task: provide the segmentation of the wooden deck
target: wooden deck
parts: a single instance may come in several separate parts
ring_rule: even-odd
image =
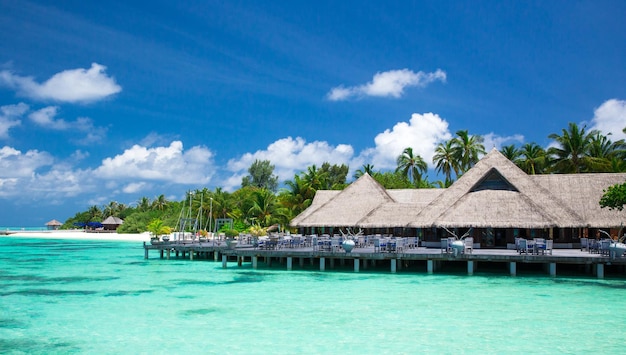
[[[148,259],[150,251],[157,251],[160,258],[170,259],[171,257],[195,259],[211,259],[222,262],[222,267],[227,267],[229,261],[236,261],[239,266],[246,262],[251,262],[253,268],[257,269],[260,259],[270,266],[273,260],[286,264],[286,270],[292,270],[295,259],[301,267],[305,262],[324,271],[328,265],[332,269],[337,261],[344,265],[348,264],[353,266],[355,273],[374,265],[388,265],[390,272],[395,273],[405,265],[413,263],[424,263],[427,273],[434,273],[447,263],[456,262],[467,262],[467,273],[472,276],[478,264],[489,263],[506,263],[511,276],[517,275],[517,264],[543,264],[548,275],[557,276],[557,264],[580,265],[599,278],[604,278],[605,266],[618,267],[625,277],[626,257],[611,259],[610,257],[578,249],[554,249],[551,255],[526,255],[510,249],[474,249],[472,253],[456,255],[443,252],[438,248],[428,248],[422,247],[407,249],[399,253],[376,251],[373,246],[355,248],[349,254],[342,250],[332,251],[319,251],[311,247],[285,248],[270,250],[258,249],[250,245],[239,245],[233,249],[229,249],[224,242],[193,243],[188,241],[184,243],[144,244],[145,259]]]

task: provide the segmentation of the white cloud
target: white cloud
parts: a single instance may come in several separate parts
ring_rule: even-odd
[[[422,71],[414,72],[408,69],[402,69],[376,73],[371,82],[358,86],[347,87],[341,86],[333,88],[327,95],[327,98],[332,101],[337,101],[346,100],[353,97],[371,96],[382,97],[391,97],[398,98],[402,96],[406,87],[423,87],[437,80],[444,82],[446,81],[446,73],[439,69],[434,72],[426,73]]]
[[[143,182],[132,182],[123,187],[122,191],[129,194],[136,193],[143,190],[148,186],[149,186],[147,183]]]
[[[17,126],[21,124],[20,118],[29,110],[29,106],[23,103],[21,103],[14,105],[10,105],[0,106],[0,139],[4,139],[8,138],[8,131],[13,127]]]
[[[508,145],[518,143],[524,143],[524,136],[519,134],[514,135],[510,136],[500,136],[493,133],[489,133],[482,136],[484,140],[483,145],[487,153],[494,148],[500,150],[504,145]]]
[[[260,150],[254,153],[247,153],[238,159],[232,159],[228,161],[227,169],[237,174],[226,179],[225,188],[233,189],[241,184],[241,178],[247,174],[247,170],[255,160],[269,160],[275,167],[274,173],[278,176],[280,181],[292,179],[295,173],[304,169],[309,166],[314,164],[320,167],[325,161],[334,164],[347,164],[354,153],[353,149],[350,145],[340,144],[334,147],[327,142],[319,141],[308,143],[301,137],[294,138],[288,137],[276,141],[268,146],[266,150]]]
[[[18,94],[24,96],[37,100],[49,100],[74,103],[95,101],[103,99],[109,96],[120,92],[123,89],[116,83],[115,79],[106,75],[106,67],[96,63],[92,63],[91,68],[87,69],[82,68],[66,70],[56,74],[43,83],[38,83],[31,77],[19,76],[7,70],[0,71],[0,85],[4,85],[12,89],[16,90]]]
[[[82,133],[81,134],[79,139],[73,139],[76,143],[84,145],[96,143],[102,141],[106,135],[107,129],[103,127],[95,127],[92,120],[86,117],[80,117],[73,121],[66,121],[63,119],[57,119],[55,118],[58,112],[58,107],[54,106],[49,106],[38,110],[30,114],[29,117],[34,123],[44,128],[61,131],[70,131]]]
[[[115,157],[104,159],[100,167],[95,170],[96,175],[102,178],[125,180],[129,178],[136,179],[155,180],[181,184],[205,184],[209,182],[213,174],[213,153],[204,146],[196,146],[184,152],[182,142],[174,141],[167,147],[161,147],[147,148],[136,144]]]
[[[51,166],[54,160],[51,155],[45,152],[40,152],[36,150],[30,150],[24,153],[12,147],[5,146],[0,149],[0,178],[8,178],[17,177],[19,178],[30,177],[34,174],[36,170],[42,167]]]
[[[409,122],[399,122],[390,130],[386,130],[375,137],[375,147],[363,151],[352,163],[356,168],[360,168],[364,164],[370,164],[374,165],[375,170],[388,169],[392,169],[396,167],[396,160],[405,148],[409,147],[413,148],[414,154],[422,157],[427,164],[432,165],[432,158],[437,144],[443,141],[450,139],[451,135],[448,128],[448,122],[443,119],[437,114],[429,113],[419,114],[413,113]]]
[[[614,99],[611,99],[606,101],[594,111],[594,116],[591,123],[591,129],[596,129],[600,131],[604,134],[608,134],[611,133],[610,140],[615,141],[622,139],[626,139],[626,135],[622,131],[626,126],[626,101]]]

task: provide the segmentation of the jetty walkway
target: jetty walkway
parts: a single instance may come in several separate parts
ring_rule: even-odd
[[[590,253],[586,250],[576,249],[554,249],[551,254],[542,255],[522,254],[513,249],[473,249],[471,253],[455,254],[438,248],[420,247],[406,248],[396,251],[385,251],[370,245],[356,247],[349,253],[340,248],[321,250],[313,246],[302,246],[262,249],[251,244],[228,245],[223,241],[200,242],[187,240],[175,242],[159,242],[152,244],[143,242],[145,260],[149,258],[149,253],[156,251],[161,259],[182,258],[191,260],[200,259],[210,259],[220,262],[225,269],[229,262],[236,262],[239,266],[249,261],[256,270],[261,261],[270,267],[274,262],[285,266],[287,270],[292,270],[296,267],[302,268],[306,265],[322,271],[335,268],[336,264],[350,268],[357,272],[375,267],[388,267],[391,273],[395,273],[405,268],[418,271],[423,270],[430,274],[437,272],[447,265],[465,263],[468,275],[474,274],[479,264],[489,263],[491,267],[500,264],[512,276],[516,276],[519,264],[539,266],[550,276],[557,276],[557,265],[562,265],[567,268],[576,267],[584,273],[604,278],[606,266],[626,276],[626,257],[612,258],[606,255]]]

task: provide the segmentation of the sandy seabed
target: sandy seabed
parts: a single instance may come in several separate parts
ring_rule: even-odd
[[[99,233],[85,232],[81,230],[54,230],[52,231],[20,231],[12,232],[7,235],[0,235],[0,237],[21,238],[61,239],[89,240],[112,241],[130,241],[137,242],[150,241],[150,236],[149,232],[138,234]]]

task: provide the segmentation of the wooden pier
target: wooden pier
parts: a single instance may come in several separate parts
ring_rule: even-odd
[[[222,263],[222,267],[226,268],[229,262],[235,262],[240,266],[245,262],[251,263],[253,268],[257,269],[260,261],[271,267],[273,261],[285,266],[287,270],[294,270],[294,260],[300,269],[306,264],[322,271],[328,268],[333,269],[338,262],[342,267],[351,266],[355,272],[383,265],[388,265],[390,272],[395,273],[404,268],[411,267],[421,269],[429,274],[434,273],[451,263],[466,263],[467,275],[473,275],[479,266],[487,263],[491,265],[498,263],[512,276],[518,275],[518,265],[540,265],[551,277],[557,277],[557,265],[578,266],[584,269],[586,273],[594,275],[599,278],[604,278],[606,267],[618,268],[622,275],[626,275],[626,257],[614,258],[599,254],[592,254],[585,250],[575,249],[554,249],[551,255],[532,255],[520,254],[514,249],[475,249],[470,253],[456,255],[443,252],[437,248],[418,247],[397,252],[376,252],[373,246],[357,248],[348,253],[342,250],[332,251],[324,251],[316,250],[312,247],[286,248],[269,250],[258,249],[251,245],[239,245],[235,248],[230,248],[223,242],[185,242],[158,243],[152,244],[144,242],[144,257],[148,260],[150,251],[158,251],[160,259],[183,258],[191,260],[198,259],[207,259]]]

